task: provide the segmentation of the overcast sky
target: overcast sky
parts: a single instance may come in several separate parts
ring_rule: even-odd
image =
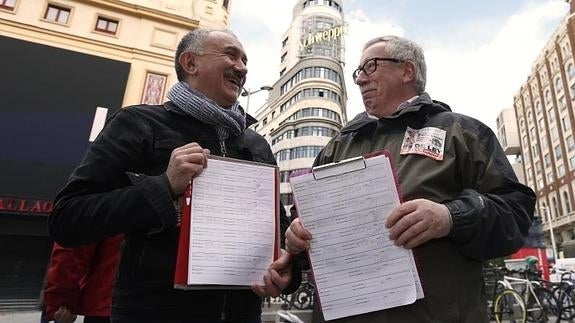
[[[426,91],[435,99],[448,103],[454,111],[475,117],[494,129],[497,116],[502,109],[513,105],[513,98],[531,71],[532,64],[552,34],[569,12],[569,4],[562,0],[487,0],[477,1],[447,0],[343,0],[344,18],[350,30],[346,38],[345,78],[348,93],[347,112],[349,120],[364,109],[358,89],[351,80],[351,73],[358,66],[362,45],[368,40],[377,36],[393,34],[412,39],[425,50],[428,71]],[[248,77],[245,88],[256,89],[263,85],[272,85],[279,77],[280,54],[282,34],[288,30],[296,0],[234,0],[231,9],[231,28],[241,40],[248,55]],[[252,115],[266,100],[268,94],[263,91],[251,96],[249,109]],[[245,105],[245,97],[239,100]]]

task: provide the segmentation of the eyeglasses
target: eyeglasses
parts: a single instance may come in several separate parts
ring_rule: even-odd
[[[402,63],[405,61],[404,60],[393,58],[384,58],[376,57],[368,60],[361,66],[356,69],[353,73],[353,77],[354,83],[358,77],[360,72],[364,72],[365,75],[369,75],[373,73],[377,70],[378,62],[381,61],[388,61],[396,63]]]

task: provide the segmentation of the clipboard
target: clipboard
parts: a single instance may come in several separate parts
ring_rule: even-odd
[[[342,318],[409,304],[424,296],[415,261],[412,251],[395,246],[389,239],[384,225],[385,219],[391,210],[402,202],[393,168],[390,153],[384,150],[313,168],[311,173],[290,178],[295,204],[301,221],[313,236],[308,256],[315,279],[320,307],[326,320]]]
[[[276,260],[280,254],[279,209],[279,168],[274,165],[209,155],[207,168],[188,185],[181,202],[181,220],[174,279],[174,287],[178,289],[239,289],[250,288],[251,283],[260,283],[264,272],[272,261]],[[237,262],[253,258],[253,267],[238,266],[236,271]],[[209,241],[200,239],[200,235],[207,236],[205,230],[213,230]],[[201,252],[217,250],[212,254],[205,254],[198,258],[193,252]],[[233,243],[239,244],[246,243],[250,248],[233,248]],[[243,204],[233,202],[246,197],[248,201]],[[216,181],[216,176],[227,176],[225,181]],[[255,209],[246,209],[246,204],[253,203]],[[209,216],[210,210],[205,207],[214,208],[213,216]],[[206,193],[216,196],[206,200]],[[255,232],[242,232],[242,229],[259,231]],[[258,196],[248,194],[253,190]],[[259,228],[261,218],[264,225]],[[263,254],[258,253],[262,250],[268,250]],[[195,234],[191,231],[200,228]],[[222,260],[213,262],[213,258]],[[206,246],[209,242],[213,247]],[[222,250],[219,246],[226,246]]]

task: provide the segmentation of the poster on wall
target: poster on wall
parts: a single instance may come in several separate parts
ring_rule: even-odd
[[[141,103],[146,104],[154,105],[163,103],[164,92],[165,86],[167,80],[167,76],[160,74],[148,72],[146,76]]]

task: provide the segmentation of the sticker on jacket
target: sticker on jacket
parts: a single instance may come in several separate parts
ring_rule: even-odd
[[[438,160],[443,160],[446,131],[435,127],[428,127],[420,129],[414,129],[407,127],[399,155],[416,154],[423,155]]]

